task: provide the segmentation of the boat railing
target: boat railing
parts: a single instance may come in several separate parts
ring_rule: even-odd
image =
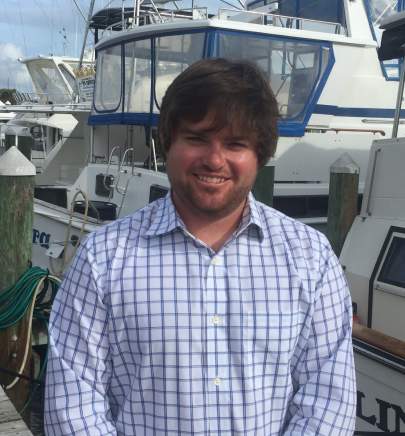
[[[217,13],[216,17],[222,20],[241,22],[292,29],[316,31],[330,34],[347,35],[347,30],[341,23],[325,21],[266,12],[237,9],[227,8],[220,8]],[[124,22],[121,20],[114,23],[104,29],[102,36],[105,37],[117,30],[129,31],[138,26],[143,26],[153,24],[159,24],[184,20],[203,20],[216,16],[208,13],[208,7],[194,7],[175,10],[156,8],[142,8],[138,17],[131,17]]]
[[[128,31],[132,30],[139,25],[142,26],[152,24],[159,24],[183,20],[202,19],[207,19],[209,15],[207,7],[195,7],[191,8],[186,8],[177,10],[161,9],[162,8],[154,9],[142,9],[138,19],[130,19],[125,22],[126,27],[125,27],[124,31]],[[123,26],[122,20],[119,20],[104,29],[103,36],[105,36],[109,33],[117,30],[121,30]]]
[[[361,341],[374,347],[382,350],[390,354],[405,360],[405,341],[387,335],[379,331],[369,328],[358,323],[354,321],[353,326],[353,338]]]
[[[86,112],[90,112],[91,107],[89,102],[69,103],[56,103],[50,102],[46,104],[34,101],[35,102],[30,102],[24,101],[24,102],[13,105],[0,106],[0,113],[8,113],[12,112],[21,113],[31,112],[40,113],[63,113]]]
[[[41,93],[29,92],[22,92],[16,91],[13,95],[16,104],[26,104],[35,103],[46,104],[63,103],[67,103],[72,102],[72,95],[69,93],[57,93],[53,92],[52,94]]]
[[[336,34],[346,34],[346,30],[340,23],[324,21],[298,17],[281,15],[272,13],[253,11],[237,10],[233,9],[221,8],[218,12],[218,18],[224,20],[235,21],[279,27],[290,29],[308,30]]]

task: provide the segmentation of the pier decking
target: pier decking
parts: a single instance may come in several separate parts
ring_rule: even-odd
[[[15,409],[13,405],[1,387],[0,388],[0,436],[32,436],[32,434],[20,416]]]

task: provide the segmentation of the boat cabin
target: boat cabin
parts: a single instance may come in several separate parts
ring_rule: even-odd
[[[155,128],[158,122],[160,102],[168,86],[175,77],[192,63],[202,58],[217,57],[249,60],[258,64],[266,74],[278,100],[281,117],[279,123],[280,138],[274,162],[276,168],[274,205],[290,215],[311,220],[326,216],[329,176],[329,167],[346,151],[360,167],[360,190],[363,190],[370,146],[373,140],[384,138],[391,133],[398,74],[398,63],[380,61],[376,53],[379,42],[378,24],[382,17],[404,7],[403,2],[334,0],[330,2],[301,0],[260,1],[248,2],[246,10],[223,8],[213,15],[206,8],[172,11],[142,6],[139,17],[129,10],[109,12],[101,11],[93,17],[93,25],[104,32],[96,46],[97,71],[93,104],[89,122],[94,132],[93,161],[108,162],[113,148],[117,146],[121,157],[128,148],[134,149],[134,159],[139,164],[150,165]],[[159,158],[159,144],[155,143],[155,152]]]

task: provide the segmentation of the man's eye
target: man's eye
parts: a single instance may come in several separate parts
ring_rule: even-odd
[[[190,136],[186,136],[186,138],[185,139],[190,142],[203,142],[203,138],[199,136],[191,135]]]
[[[248,148],[248,144],[241,142],[231,142],[233,143],[229,143],[228,146],[231,149],[236,149],[234,150],[244,149]]]

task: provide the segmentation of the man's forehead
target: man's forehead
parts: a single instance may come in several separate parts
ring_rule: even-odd
[[[210,115],[206,115],[202,120],[196,121],[184,119],[180,121],[177,130],[179,132],[184,132],[207,133],[217,132],[225,136],[243,138],[251,138],[252,135],[248,133],[249,131],[238,120],[234,119],[228,121],[225,117],[219,117]]]

